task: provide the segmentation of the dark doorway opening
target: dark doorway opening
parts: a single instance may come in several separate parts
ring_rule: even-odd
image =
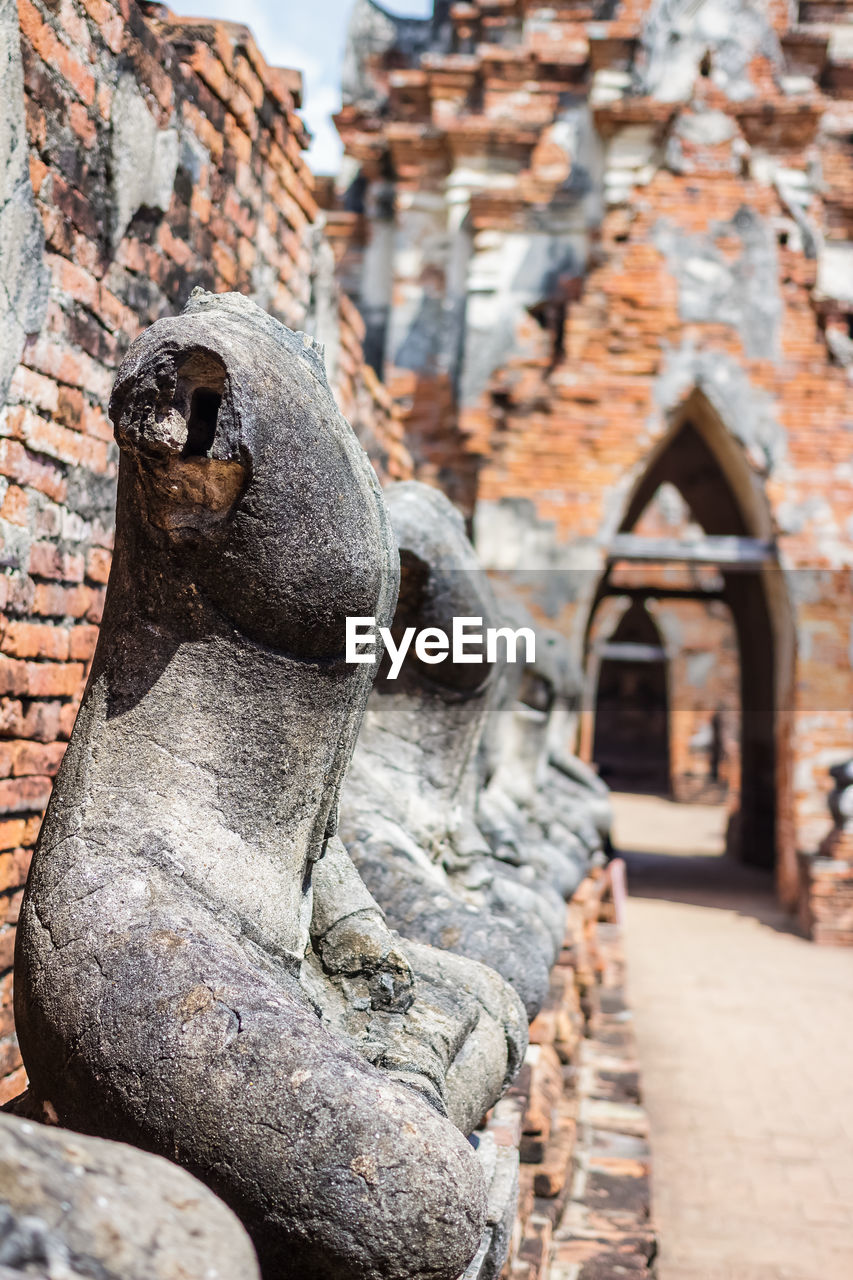
[[[657,627],[642,602],[635,601],[624,614],[607,644],[602,647],[596,698],[593,759],[603,780],[614,790],[669,795],[670,782],[668,703],[666,656]]]

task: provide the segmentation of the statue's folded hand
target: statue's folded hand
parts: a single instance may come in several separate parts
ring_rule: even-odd
[[[398,946],[395,936],[388,928],[379,908],[349,915],[335,922],[321,938],[313,938],[314,947],[326,972],[335,976],[367,976],[372,1008],[402,1012],[410,1007],[414,998],[414,977],[410,964]]]

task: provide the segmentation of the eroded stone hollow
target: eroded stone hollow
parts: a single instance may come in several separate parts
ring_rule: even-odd
[[[102,629],[87,690],[42,830],[21,912],[16,963],[16,1016],[35,1106],[50,1103],[63,1125],[124,1140],[168,1156],[195,1172],[236,1210],[252,1234],[266,1278],[297,1275],[322,1280],[455,1280],[481,1241],[486,1196],[475,1152],[443,1110],[468,1128],[495,1099],[524,1044],[523,1018],[497,976],[475,965],[460,980],[425,948],[408,959],[334,836],[339,794],[374,672],[344,661],[344,619],[351,614],[391,621],[397,589],[397,551],[374,475],[352,432],[335,407],[317,351],[241,297],[195,294],[182,317],[158,322],[133,345],[117,376],[111,410],[121,451],[115,556]],[[498,1076],[477,1067],[498,1042]]]

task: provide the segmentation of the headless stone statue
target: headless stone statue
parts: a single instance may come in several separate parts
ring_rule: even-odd
[[[592,855],[609,843],[613,819],[609,788],[593,768],[572,752],[571,746],[576,736],[583,681],[582,673],[568,653],[568,643],[564,637],[554,632],[545,632],[546,653],[552,652],[554,665],[553,700],[547,726],[547,764],[543,787],[545,799],[561,822],[575,833]]]
[[[566,743],[570,732],[570,709],[579,696],[580,682],[562,635],[537,625],[517,600],[503,600],[506,625],[534,627],[536,634],[536,660],[526,665],[507,663],[501,673],[486,730],[477,818],[497,857],[534,882],[542,874],[568,899],[575,891],[601,841],[595,822],[607,800],[584,774],[585,766],[569,753]]]
[[[612,823],[609,789],[593,769],[572,753],[571,746],[577,732],[577,723],[583,685],[582,674],[573,657],[568,640],[559,632],[543,627],[536,671],[550,687],[550,702],[542,761],[540,790],[533,804],[538,819],[547,829],[554,828],[554,838],[563,838],[557,832],[571,831],[589,855],[598,853],[609,836]]]
[[[564,929],[564,907],[555,893],[550,900],[504,876],[475,822],[469,772],[478,748],[494,672],[491,664],[423,663],[411,649],[396,680],[381,671],[371,697],[347,783],[341,817],[341,834],[366,884],[387,915],[389,923],[404,936],[491,965],[517,990],[532,1018],[547,993],[548,971]],[[484,628],[494,623],[494,602],[459,515],[443,495],[425,485],[409,482],[389,487],[386,499],[401,550],[401,592],[392,630],[398,642],[405,627],[438,627],[450,634],[454,617],[482,617]]]
[[[417,1021],[419,981],[369,895],[362,898],[334,834],[338,795],[369,691],[372,668],[344,663],[344,619],[350,615],[391,616],[397,583],[397,554],[375,478],[353,434],[336,409],[316,350],[239,296],[196,293],[181,318],[160,321],[137,340],[119,371],[111,405],[121,455],[114,564],[92,674],[44,823],[22,907],[16,957],[16,1017],[35,1106],[50,1103],[62,1124],[164,1153],[196,1173],[236,1210],[254,1238],[265,1279],[294,1276],[315,1280],[452,1280],[464,1270],[481,1240],[486,1198],[476,1154],[438,1108],[454,1070],[476,1094],[486,982],[472,977],[454,1002],[445,995],[454,978],[430,952],[429,1018],[444,1017],[440,1028],[388,1030],[395,1018]],[[506,1005],[491,1010],[505,1054],[498,1073],[506,1073]],[[458,1105],[469,1114],[495,1100],[494,1086]]]

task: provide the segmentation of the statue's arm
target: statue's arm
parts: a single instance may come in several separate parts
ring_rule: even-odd
[[[372,1001],[375,1008],[406,1008],[413,999],[414,978],[409,963],[400,947],[398,938],[387,926],[383,912],[367,889],[339,837],[335,836],[328,841],[324,855],[313,867],[313,908],[310,939],[326,973],[345,976],[368,975]]]

